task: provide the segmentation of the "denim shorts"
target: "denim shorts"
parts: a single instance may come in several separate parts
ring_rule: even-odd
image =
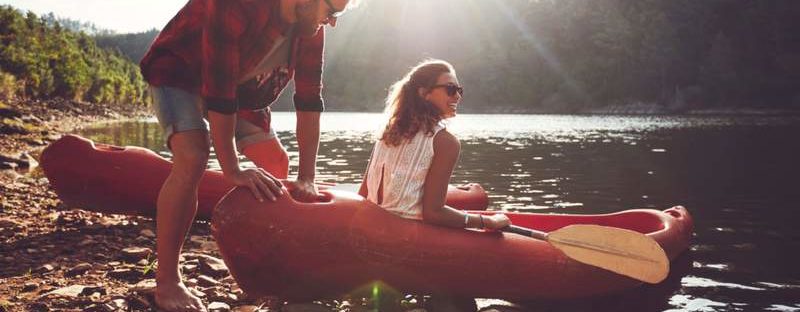
[[[178,88],[163,86],[150,86],[150,90],[153,97],[153,109],[165,136],[168,149],[171,136],[175,133],[199,129],[209,132],[209,126],[206,119],[207,109],[204,100],[200,96]],[[238,151],[251,144],[276,138],[274,130],[269,123],[260,125],[242,118],[237,114],[235,135]],[[268,108],[250,114],[250,118],[258,118],[269,120],[270,112]]]

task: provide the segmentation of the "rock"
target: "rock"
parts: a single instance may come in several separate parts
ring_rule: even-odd
[[[229,305],[225,303],[221,302],[212,302],[207,306],[207,310],[210,312],[217,311],[229,311],[231,310]]]
[[[153,279],[146,279],[139,282],[132,287],[131,286],[131,291],[143,294],[151,294],[155,292],[156,286],[156,281]]]
[[[21,291],[24,292],[29,292],[34,290],[39,287],[38,283],[34,282],[25,282]]]
[[[15,156],[0,154],[0,163],[6,164],[6,166],[10,166],[16,168],[31,168],[31,163],[30,159],[28,155],[21,155],[17,157]],[[5,169],[11,169],[10,167]]]
[[[144,236],[139,236],[133,241],[137,244],[147,244],[151,243],[152,239]]]
[[[107,294],[106,288],[102,286],[88,286],[83,289],[81,295],[86,296],[90,296],[96,299],[103,295]]]
[[[70,277],[80,275],[88,271],[92,268],[92,265],[88,263],[81,263],[68,270],[65,274],[65,276]]]
[[[78,247],[85,247],[97,243],[91,238],[86,238],[77,244]]]
[[[207,287],[219,285],[220,283],[216,280],[208,276],[204,275],[201,275],[197,277],[198,283],[197,281],[197,285],[204,287]]]
[[[297,304],[288,304],[282,307],[281,310],[283,312],[327,312],[331,310],[329,308],[322,305],[311,303],[299,303]]]
[[[65,287],[54,290],[46,294],[47,295],[57,295],[69,297],[77,297],[81,295],[84,291],[84,289],[88,286],[80,285],[73,285],[71,286]]]
[[[21,227],[21,223],[18,222],[7,218],[0,218],[0,229],[6,229],[13,230]]]
[[[46,264],[39,267],[35,270],[33,271],[36,273],[47,273],[53,271],[55,268],[55,266],[51,264]]]
[[[41,312],[50,311],[50,309],[46,304],[39,302],[35,302],[27,305],[27,307],[28,311],[39,312]]]
[[[111,311],[127,310],[128,305],[126,300],[122,298],[116,298],[118,299],[114,299],[107,303],[105,304],[108,306],[113,309]]]
[[[229,272],[227,267],[222,260],[211,256],[201,255],[198,257],[200,265],[200,269],[203,274],[219,278],[221,277],[228,276]]]
[[[255,312],[260,311],[260,308],[258,306],[250,305],[243,305],[245,306],[240,306],[236,307],[231,310],[233,312]]]
[[[139,234],[142,236],[149,238],[155,238],[156,236],[156,235],[152,230],[148,229],[142,229]]]
[[[130,260],[137,261],[141,259],[144,259],[151,254],[152,254],[152,250],[148,248],[140,247],[129,247],[122,250],[122,256],[126,259]]]
[[[105,304],[92,304],[87,306],[82,309],[83,312],[111,312],[116,311],[112,308]]]
[[[8,107],[0,107],[0,117],[5,118],[18,118],[23,116],[21,112],[20,112],[15,109]]]
[[[140,279],[142,276],[141,272],[136,271],[129,268],[121,268],[108,271],[107,276],[117,279],[129,281],[134,281]]]
[[[130,311],[149,311],[151,306],[150,302],[139,295],[131,294],[126,297]]]
[[[182,271],[184,274],[187,273],[193,273],[197,271],[198,267],[198,265],[194,264],[184,264],[186,265],[182,265]]]
[[[224,290],[222,286],[213,286],[215,287],[207,288],[203,291],[207,294],[208,301],[216,301],[229,303],[233,303],[237,302],[238,298],[236,295],[229,293]]]
[[[201,299],[206,297],[206,295],[204,292],[200,291],[193,287],[189,287],[188,289],[190,293],[191,293]]]

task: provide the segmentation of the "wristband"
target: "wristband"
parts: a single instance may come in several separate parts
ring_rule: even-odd
[[[469,215],[470,214],[466,213],[464,215],[464,228],[468,228],[468,225]]]
[[[480,224],[481,229],[485,228],[483,217],[483,216],[479,214]]]

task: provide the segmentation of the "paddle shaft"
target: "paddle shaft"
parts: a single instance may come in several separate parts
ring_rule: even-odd
[[[540,231],[527,228],[514,225],[510,225],[502,229],[502,231],[521,235],[530,237],[541,240],[547,240],[547,233]]]

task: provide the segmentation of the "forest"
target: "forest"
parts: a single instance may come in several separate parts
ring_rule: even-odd
[[[29,12],[25,14],[9,6],[0,6],[0,97],[15,97],[41,99],[58,98],[80,101],[126,105],[143,105],[148,102],[146,91],[147,87],[139,72],[138,66],[128,58],[116,51],[99,47],[91,36],[84,32],[70,30],[51,18],[39,17]]]
[[[623,112],[646,113],[681,113],[699,110],[800,110],[800,34],[796,17],[800,15],[800,2],[788,0],[758,1],[712,0],[643,0],[634,2],[618,0],[536,0],[473,1],[457,0],[421,1],[384,0],[364,2],[340,18],[336,28],[328,29],[324,75],[326,108],[335,111],[381,111],[388,86],[424,58],[440,58],[452,62],[466,91],[462,110],[475,113],[592,113]],[[3,44],[0,51],[1,84],[5,86],[16,83],[25,96],[59,96],[90,101],[142,102],[145,88],[135,65],[159,31],[125,34],[94,29],[81,22],[60,22],[23,14],[3,6],[0,28]],[[287,90],[275,108],[290,109],[291,90]],[[64,29],[68,23],[77,31]]]

